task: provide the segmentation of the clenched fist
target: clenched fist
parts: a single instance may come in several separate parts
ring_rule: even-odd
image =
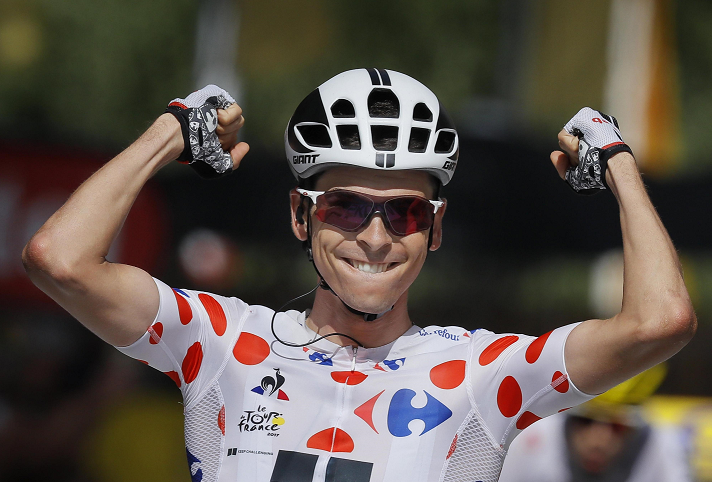
[[[192,166],[202,177],[211,178],[219,177],[235,169],[250,148],[245,142],[237,143],[237,135],[244,122],[241,109],[228,92],[215,85],[209,85],[182,99],[178,98],[171,101],[166,111],[174,115],[181,125],[181,131],[185,147],[178,160]]]
[[[554,151],[551,155],[551,159],[559,174],[579,194],[592,194],[607,189],[606,176],[607,161],[614,155],[620,152],[628,152],[632,154],[630,147],[623,141],[617,121],[614,117],[606,115],[599,111],[586,107],[578,112],[564,127],[558,136],[562,151]]]

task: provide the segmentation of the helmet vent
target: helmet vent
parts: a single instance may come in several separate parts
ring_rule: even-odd
[[[370,117],[379,118],[398,118],[400,113],[400,105],[397,97],[392,90],[378,88],[372,90],[368,97],[367,104]]]
[[[408,147],[408,152],[421,153],[425,152],[427,146],[430,133],[430,130],[428,129],[413,127],[411,129]]]
[[[371,128],[372,141],[374,149],[381,151],[392,151],[396,149],[398,140],[398,126],[378,125],[372,125]]]
[[[440,131],[437,138],[435,145],[434,152],[440,154],[449,153],[452,149],[454,145],[455,137],[455,133],[450,131]]]
[[[340,144],[343,149],[355,150],[359,150],[361,147],[358,125],[337,125],[336,128]],[[333,113],[333,106],[332,111]]]
[[[339,99],[331,106],[331,110],[333,117],[338,118],[355,118],[355,110],[353,104],[349,101],[345,99]]]
[[[332,147],[332,142],[327,129],[323,124],[304,124],[296,126],[305,141],[309,146],[328,148]]]
[[[422,103],[418,103],[414,106],[413,113],[413,120],[426,122],[430,122],[434,119],[431,110],[427,106],[427,105],[421,102]]]

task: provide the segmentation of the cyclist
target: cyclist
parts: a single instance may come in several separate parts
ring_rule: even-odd
[[[666,371],[665,364],[660,364],[628,380],[597,397],[562,414],[553,416],[528,428],[511,446],[500,477],[500,482],[556,482],[593,480],[603,482],[615,481],[640,482],[691,481],[688,458],[683,448],[686,444],[682,431],[672,427],[654,426],[646,422],[641,406],[656,390],[664,378]]]
[[[282,312],[209,293],[171,288],[138,268],[106,262],[105,256],[139,190],[156,171],[178,157],[206,176],[218,176],[238,167],[249,147],[235,138],[245,119],[227,92],[212,85],[174,102],[145,134],[86,181],[31,239],[22,255],[32,280],[99,337],[172,377],[184,396],[187,453],[193,481],[366,481],[497,480],[508,445],[519,431],[538,419],[581,403],[674,354],[692,337],[696,323],[674,248],[647,196],[629,148],[622,141],[615,119],[587,108],[579,112],[558,136],[562,149],[550,157],[558,171],[576,191],[612,190],[620,204],[626,268],[626,289],[621,313],[610,320],[592,320],[559,328],[537,338],[447,326],[413,327],[407,312],[407,291],[423,265],[427,252],[440,248],[446,201],[439,198],[439,188],[450,181],[458,160],[458,134],[432,91],[405,74],[381,69],[358,69],[336,75],[307,96],[297,108],[284,133],[288,162],[300,185],[291,192],[292,228],[318,273],[319,283],[311,310]]]

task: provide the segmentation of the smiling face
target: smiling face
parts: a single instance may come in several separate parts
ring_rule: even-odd
[[[405,236],[398,236],[388,231],[380,214],[374,214],[363,228],[355,232],[348,232],[322,222],[314,215],[312,207],[311,225],[312,229],[312,246],[314,261],[324,279],[346,304],[357,310],[369,313],[379,313],[387,311],[402,297],[419,274],[427,254],[429,230],[421,231]],[[433,184],[429,174],[417,171],[393,171],[376,173],[369,169],[346,167],[338,167],[327,170],[318,180],[315,189],[321,191],[336,189],[345,189],[373,196],[393,196],[414,195],[431,199],[433,194]],[[433,226],[433,240],[431,250],[437,249],[441,242],[443,206],[436,214]],[[293,222],[293,228],[299,239],[306,240],[306,226]],[[298,195],[292,195],[292,210],[294,215],[299,199]]]

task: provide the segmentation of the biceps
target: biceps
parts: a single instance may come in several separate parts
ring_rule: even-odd
[[[638,326],[633,322],[618,315],[610,319],[604,320],[595,319],[583,322],[572,331],[565,346],[565,359],[570,378],[577,387],[586,393],[599,394],[609,389],[664,360],[670,356],[665,349],[666,342],[659,340],[645,340],[640,334]]]
[[[80,280],[74,282],[72,287],[58,290],[51,294],[56,301],[86,327],[105,341],[116,346],[126,346],[137,340],[144,334],[155,318],[159,307],[159,295],[158,290],[152,278],[147,272],[132,266],[106,262],[88,272],[83,274]]]

